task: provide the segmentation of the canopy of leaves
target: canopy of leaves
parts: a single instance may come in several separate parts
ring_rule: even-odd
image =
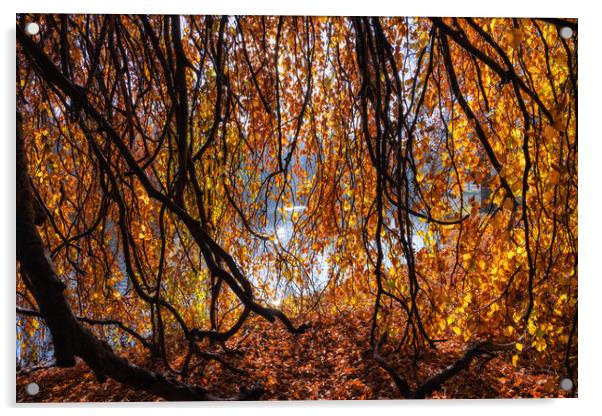
[[[412,372],[407,358],[437,362],[438,352],[454,347],[459,373],[474,360],[503,350],[507,365],[518,367],[531,363],[576,381],[577,324],[577,22],[557,19],[270,17],[37,15],[41,33],[31,37],[21,29],[33,16],[18,15],[16,105],[22,121],[22,140],[29,182],[16,192],[31,190],[37,231],[63,290],[59,294],[79,324],[68,334],[83,328],[119,354],[149,355],[167,374],[189,384],[219,383],[211,374],[200,377],[194,369],[210,360],[231,371],[250,371],[251,359],[234,368],[228,355],[234,346],[262,347],[260,341],[244,344],[247,337],[280,335],[265,329],[265,320],[306,341],[308,349],[319,348],[357,366],[380,380],[394,379],[397,389],[391,396],[422,397],[430,395],[446,381],[458,372]],[[17,362],[24,369],[44,363],[62,346],[46,292],[39,290],[31,245],[18,242],[17,315]],[[306,339],[315,326],[347,315],[361,329],[344,340],[314,344]],[[76,349],[75,353],[98,373],[160,396],[156,390],[115,377],[103,363]],[[302,350],[272,350],[280,363],[298,362]],[[327,398],[379,398],[366,391],[353,395],[347,389]],[[269,398],[321,398],[310,390],[299,397],[273,393]],[[558,33],[564,25],[573,28],[574,36],[565,40]]]

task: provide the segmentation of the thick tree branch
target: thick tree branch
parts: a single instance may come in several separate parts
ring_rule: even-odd
[[[169,379],[162,375],[137,366],[118,356],[107,343],[98,339],[86,328],[82,326],[73,312],[63,292],[65,287],[56,274],[47,254],[34,222],[33,195],[28,175],[25,148],[22,130],[22,116],[17,112],[17,232],[17,258],[23,267],[25,280],[40,308],[40,313],[51,331],[55,352],[57,366],[67,367],[75,365],[75,356],[82,358],[95,373],[98,380],[102,383],[108,377],[134,388],[146,391],[169,400],[182,401],[215,400],[254,400],[260,397],[263,391],[261,387],[241,391],[239,395],[225,399],[213,396],[206,389]]]
[[[482,341],[473,343],[464,353],[459,359],[435,375],[422,382],[413,391],[409,386],[408,382],[400,376],[398,372],[380,354],[378,350],[382,341],[375,346],[373,353],[373,357],[377,362],[392,378],[402,396],[411,399],[423,399],[428,395],[441,388],[442,384],[464,370],[468,369],[473,360],[483,355],[493,355],[497,352],[510,350],[514,348],[514,343],[502,344],[497,344],[490,341]]]

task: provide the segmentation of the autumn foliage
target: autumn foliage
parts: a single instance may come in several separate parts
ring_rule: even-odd
[[[67,384],[81,380],[77,373],[91,369],[90,384],[105,383],[131,392],[136,400],[379,398],[560,396],[556,383],[564,377],[577,381],[577,22],[571,19],[267,17],[48,15],[17,15],[17,362],[27,381],[32,369],[55,359],[58,367],[71,367],[81,358],[76,370],[40,370]],[[41,33],[29,36],[22,27],[35,18]],[[559,35],[565,26],[574,32],[567,40]],[[68,400],[95,400],[84,393]],[[56,401],[68,394],[58,386]],[[119,394],[100,400],[123,400]],[[472,384],[461,381],[470,371]]]

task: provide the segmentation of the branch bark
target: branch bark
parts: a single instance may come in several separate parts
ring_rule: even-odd
[[[502,351],[514,349],[514,343],[502,344],[497,344],[490,341],[481,341],[473,343],[464,353],[459,359],[435,375],[422,382],[413,391],[409,386],[408,382],[400,376],[398,372],[380,355],[379,351],[382,340],[374,347],[373,356],[376,361],[390,376],[393,380],[402,396],[411,399],[423,399],[428,395],[441,388],[442,384],[464,370],[468,369],[473,360],[483,355],[493,355],[497,352]]]
[[[150,197],[162,203],[184,223],[198,245],[210,271],[223,279],[242,302],[253,312],[272,322],[278,319],[293,333],[303,333],[307,328],[309,324],[303,324],[297,327],[293,325],[289,318],[281,311],[263,306],[253,299],[253,292],[251,283],[239,268],[232,256],[227,252],[209,235],[200,222],[181,206],[155,187],[137,162],[122,138],[110,123],[92,103],[88,100],[85,89],[63,75],[39,46],[25,34],[21,28],[17,26],[17,40],[24,49],[30,61],[37,69],[44,80],[68,96],[73,102],[72,107],[75,106],[96,122],[99,131],[104,131],[117,148]],[[216,259],[221,259],[228,266],[230,273],[219,265]],[[86,136],[93,146],[98,146],[92,137]]]
[[[81,357],[94,372],[98,380],[102,383],[109,377],[129,386],[174,401],[225,400],[257,400],[264,391],[260,386],[250,390],[242,389],[238,395],[228,398],[216,397],[203,388],[177,381],[130,363],[125,359],[117,355],[107,343],[99,339],[81,324],[73,312],[64,294],[65,285],[60,281],[48,256],[35,224],[34,198],[29,179],[22,127],[22,116],[17,112],[16,156],[17,160],[16,208],[17,216],[17,258],[24,270],[24,280],[39,306],[40,313],[50,330],[55,350],[56,365],[60,367],[70,367],[76,365],[75,357]]]

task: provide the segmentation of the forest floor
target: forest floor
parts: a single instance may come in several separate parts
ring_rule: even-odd
[[[214,394],[223,397],[236,394],[241,386],[249,388],[260,382],[266,391],[261,400],[402,399],[390,377],[374,361],[368,341],[368,326],[360,317],[342,314],[335,318],[312,323],[311,328],[299,335],[290,334],[280,324],[270,324],[258,319],[253,319],[246,334],[242,334],[236,348],[241,354],[223,354],[222,358],[235,367],[244,371],[245,375],[228,369],[216,361],[205,362],[193,368],[185,382],[206,387]],[[429,398],[506,398],[529,397],[570,397],[569,393],[559,390],[559,374],[553,369],[522,356],[516,367],[511,364],[512,352],[505,352],[488,361],[483,358],[476,359],[470,367],[444,383],[442,389],[433,393]],[[41,369],[27,374],[17,373],[17,402],[63,402],[160,401],[158,397],[126,387],[112,380],[99,384],[90,369],[81,361],[75,367],[66,369],[54,368]],[[407,379],[411,386],[437,373],[460,357],[467,346],[449,341],[437,345],[437,350],[426,352],[416,364],[412,358],[399,354],[387,354],[386,358]],[[139,357],[128,356],[129,360],[161,372],[161,366]],[[26,395],[25,386],[33,381],[40,386],[39,395],[31,396]],[[183,359],[175,353],[172,357],[176,364]]]

